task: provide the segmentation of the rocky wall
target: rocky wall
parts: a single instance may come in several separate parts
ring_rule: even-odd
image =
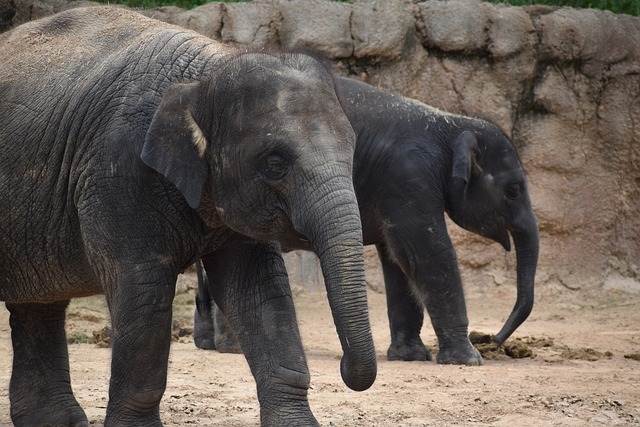
[[[497,122],[514,140],[527,171],[533,204],[540,222],[541,240],[538,289],[627,290],[640,292],[640,18],[597,10],[543,7],[512,7],[471,0],[428,1],[390,0],[357,0],[347,3],[318,0],[258,0],[247,3],[210,3],[187,12],[173,7],[143,11],[149,16],[187,27],[213,38],[232,43],[314,48],[334,61],[337,72],[452,112],[486,118]],[[450,225],[467,285],[485,289],[497,285],[514,286],[515,259],[498,245]],[[34,0],[0,0],[16,2],[15,23],[70,6],[60,0],[44,3]],[[369,276],[373,286],[380,287],[380,276]]]

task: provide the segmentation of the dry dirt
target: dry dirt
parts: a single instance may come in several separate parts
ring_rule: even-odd
[[[521,350],[531,350],[534,356],[515,359],[505,356],[486,360],[481,367],[444,366],[429,362],[388,362],[385,357],[389,338],[384,295],[370,292],[371,320],[378,358],[378,379],[370,390],[358,393],[348,390],[341,381],[339,373],[339,344],[324,294],[302,293],[295,296],[298,315],[312,377],[312,387],[309,398],[315,414],[322,426],[584,426],[640,424],[640,307],[637,294],[608,293],[588,300],[575,292],[546,291],[541,289],[532,316],[516,333]],[[188,335],[172,344],[168,385],[161,407],[162,418],[166,426],[192,425],[203,426],[258,426],[259,418],[254,382],[242,356],[197,350]],[[71,373],[75,393],[93,425],[101,425],[107,402],[110,350],[91,343],[70,344]],[[471,330],[496,333],[515,301],[512,288],[496,287],[491,293],[467,292]],[[75,301],[69,309],[68,336],[81,341],[109,324],[102,298],[94,297]],[[0,426],[10,425],[7,388],[11,369],[11,347],[7,313],[3,306],[0,310],[0,413]],[[189,327],[193,289],[177,297],[174,316]],[[432,348],[435,344],[434,334],[429,326],[424,328],[423,338]]]

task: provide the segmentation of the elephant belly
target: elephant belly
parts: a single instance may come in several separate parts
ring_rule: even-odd
[[[68,230],[57,228],[55,231],[36,226],[26,227],[13,222],[13,231],[0,225],[0,300],[10,302],[48,302],[95,294],[103,292],[88,262],[77,237]]]
[[[15,303],[39,302],[44,303],[65,300],[72,298],[92,295],[102,293],[102,288],[87,274],[83,276],[78,274],[78,265],[67,269],[60,267],[53,267],[37,262],[33,262],[28,264],[3,266],[0,272],[0,300]]]

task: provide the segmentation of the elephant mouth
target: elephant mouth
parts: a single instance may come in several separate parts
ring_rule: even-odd
[[[313,249],[310,240],[305,236],[299,233],[295,233],[298,234],[290,239],[280,240],[281,249],[285,252],[289,252],[295,250],[303,250],[312,251]]]
[[[511,252],[511,243],[510,234],[512,234],[512,230],[508,228],[505,224],[499,224],[501,225],[496,227],[492,227],[489,229],[481,229],[477,231],[477,233],[494,241],[500,244],[507,252]]]
[[[510,233],[506,230],[508,229],[504,229],[500,234],[500,235],[497,240],[496,238],[495,240],[502,245],[504,249],[508,252],[511,251],[511,246]]]

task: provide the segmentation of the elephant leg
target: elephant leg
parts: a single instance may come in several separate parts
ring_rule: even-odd
[[[123,274],[118,286],[109,289],[106,294],[111,314],[113,334],[110,391],[104,427],[125,425],[146,426],[161,426],[159,414],[159,405],[166,386],[169,353],[171,337],[172,303],[175,291],[177,272],[162,270],[160,262],[153,262],[145,266],[140,266],[134,270],[141,272],[140,276]]]
[[[209,350],[217,350],[221,353],[242,353],[240,344],[228,321],[213,299],[209,289],[209,281],[208,277],[203,269],[202,261],[196,261],[196,267],[198,282],[198,291],[196,297],[194,320],[194,341],[197,348]]]
[[[307,396],[310,383],[310,376],[297,325],[294,307],[285,267],[278,244],[254,241],[242,236],[236,236],[212,255],[202,259],[210,281],[215,301],[227,317],[231,328],[235,331],[257,384],[258,399],[260,404],[261,426],[319,426],[309,407]]]
[[[196,296],[196,308],[194,314],[194,333],[193,331],[194,342],[197,348],[208,350],[216,350],[215,337],[215,329],[211,304],[210,302],[207,310],[202,310],[197,307],[203,306],[203,302],[201,301],[199,296]]]
[[[88,426],[87,417],[73,395],[70,381],[68,353],[65,331],[65,311],[69,301],[62,301],[48,304],[5,304],[10,313],[10,321],[13,350],[13,368],[9,388],[12,422],[17,426]]]
[[[442,289],[436,286],[431,286],[425,304],[438,340],[439,347],[436,359],[438,364],[478,365],[482,365],[482,357],[468,339],[468,321],[462,285]]]
[[[439,349],[436,358],[438,364],[482,365],[482,357],[469,340],[468,333],[468,320],[464,295],[460,274],[457,265],[455,253],[452,247],[450,251],[438,252],[438,256],[433,256],[428,263],[420,263],[416,266],[414,286],[416,286],[416,293],[423,296],[426,309],[437,337]]]
[[[478,365],[482,363],[482,357],[469,341],[468,334],[468,321],[463,288],[455,251],[447,232],[443,217],[429,220],[427,216],[413,213],[411,217],[422,219],[404,226],[399,225],[389,229],[386,234],[387,254],[400,268],[407,278],[412,290],[412,294],[424,304],[438,339],[439,348],[436,359],[439,364],[453,364]],[[395,220],[392,224],[403,224],[401,220]],[[410,306],[405,305],[404,310],[411,310]]]
[[[213,304],[212,297],[209,291],[209,282],[203,267],[201,259],[195,262],[198,284],[198,288],[195,301],[194,324],[194,331],[193,335],[195,344],[197,348],[208,350],[216,350],[215,339],[215,329],[213,317]]]
[[[220,308],[213,301],[213,319],[215,330],[215,346],[219,353],[243,353],[239,341],[228,320]]]
[[[222,312],[214,301],[211,301],[207,310],[205,311],[196,308],[194,316],[194,342],[197,348],[208,350],[216,350],[221,353],[242,353],[241,346],[226,317]],[[203,303],[196,296],[196,306]]]
[[[400,268],[388,258],[385,245],[378,245],[378,251],[384,275],[389,323],[391,335],[391,343],[387,352],[387,360],[418,361],[432,361],[431,353],[421,340],[420,333],[424,319],[424,307],[412,296],[409,281]]]

